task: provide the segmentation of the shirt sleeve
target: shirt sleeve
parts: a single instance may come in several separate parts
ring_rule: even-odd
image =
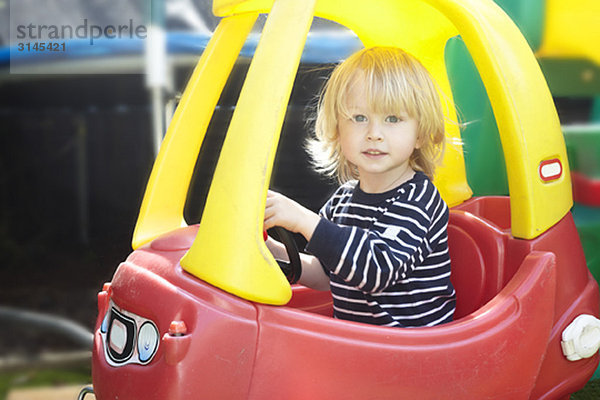
[[[322,217],[306,249],[317,257],[325,268],[359,290],[370,293],[380,292],[404,279],[408,278],[416,265],[421,264],[431,251],[426,238],[431,222],[426,214],[410,204],[395,207],[385,212],[372,229],[363,229],[356,227],[338,225]]]

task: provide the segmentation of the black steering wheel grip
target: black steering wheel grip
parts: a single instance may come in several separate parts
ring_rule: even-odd
[[[302,271],[300,256],[298,248],[292,234],[288,231],[281,227],[275,227],[271,229],[274,230],[278,238],[285,247],[289,260],[289,262],[277,260],[280,267],[290,284],[296,283],[300,278]]]

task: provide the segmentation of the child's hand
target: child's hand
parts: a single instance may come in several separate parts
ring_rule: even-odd
[[[275,226],[280,226],[292,232],[301,233],[309,241],[320,219],[318,215],[302,206],[296,202],[274,191],[269,191],[267,195],[264,224],[264,229],[269,229]]]
[[[303,207],[294,201],[276,192],[269,190],[267,196],[264,221],[265,229],[269,229],[275,226],[279,226],[293,232],[299,232],[299,227],[301,220],[303,211]]]

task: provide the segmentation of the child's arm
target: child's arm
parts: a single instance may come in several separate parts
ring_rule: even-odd
[[[275,226],[280,226],[292,232],[300,233],[309,241],[320,219],[318,215],[279,193],[269,191],[267,198],[264,227],[268,229]],[[302,271],[299,283],[310,288],[317,290],[329,290],[329,278],[326,274],[321,264],[317,258],[311,255],[301,253],[300,256],[302,267]],[[266,244],[276,259],[287,260],[287,254],[283,245],[279,242],[269,237]]]
[[[364,292],[377,293],[405,279],[409,279],[415,266],[421,264],[437,245],[437,240],[445,240],[448,214],[447,206],[439,199],[439,214],[431,221],[424,213],[413,211],[416,207],[403,208],[386,211],[377,222],[377,229],[364,229],[353,226],[342,226],[323,219],[313,233],[313,240],[309,242],[307,249],[318,258],[328,271],[344,280],[350,285]],[[428,241],[425,236],[430,236],[436,244]],[[442,257],[439,262],[447,262]]]

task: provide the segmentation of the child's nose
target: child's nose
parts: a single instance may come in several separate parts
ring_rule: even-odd
[[[369,126],[367,133],[367,140],[372,141],[382,141],[383,139],[380,128],[377,124],[373,123],[370,123]]]

